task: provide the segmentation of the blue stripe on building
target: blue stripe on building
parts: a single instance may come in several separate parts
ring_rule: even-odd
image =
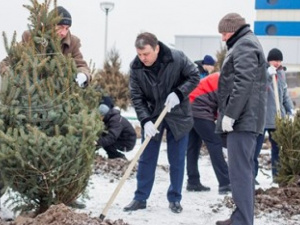
[[[300,9],[300,1],[298,0],[256,0],[255,3],[255,9],[259,10],[260,9]]]
[[[271,36],[300,36],[300,20],[299,22],[295,22],[269,21],[255,21],[254,24],[254,32],[256,35]]]

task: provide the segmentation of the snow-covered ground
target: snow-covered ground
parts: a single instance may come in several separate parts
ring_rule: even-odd
[[[213,225],[218,220],[226,219],[230,216],[231,212],[222,202],[224,195],[218,195],[218,184],[208,155],[203,155],[199,160],[200,165],[201,181],[204,185],[211,187],[211,192],[190,192],[186,191],[186,173],[183,189],[183,198],[181,202],[183,207],[182,213],[178,214],[172,213],[168,207],[168,202],[166,197],[166,193],[169,185],[169,173],[160,166],[157,167],[155,183],[150,197],[147,202],[147,209],[131,212],[123,212],[123,207],[127,205],[132,200],[136,185],[136,180],[134,176],[128,178],[108,210],[105,219],[109,219],[113,220],[122,219],[130,225],[142,225],[146,224],[153,225],[161,224],[170,225]],[[84,212],[89,214],[94,217],[98,217],[103,211],[108,201],[120,181],[108,175],[102,175],[96,174],[91,177],[91,181],[88,188],[88,192],[90,199],[85,201],[87,206],[84,210],[77,210],[77,212]],[[277,224],[284,225],[290,225],[299,224],[296,219],[287,221],[283,219],[278,218],[276,214],[261,214],[255,218],[255,225],[273,225]],[[257,179],[260,184],[258,187],[269,188],[274,185],[272,182],[270,170],[259,171]],[[166,143],[162,142],[158,165],[168,166],[166,150]],[[141,146],[141,141],[139,138],[134,150],[130,152],[125,153],[128,160],[132,159]],[[2,216],[6,217],[11,213],[2,203]],[[133,124],[137,124],[131,111],[122,114],[127,117],[132,117]],[[105,154],[100,148],[99,154]],[[264,154],[268,154],[269,150],[265,150]]]

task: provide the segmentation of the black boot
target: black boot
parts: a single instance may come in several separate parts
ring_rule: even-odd
[[[180,203],[181,202],[170,202],[169,205],[169,207],[173,213],[181,213],[183,209]]]
[[[142,201],[134,200],[129,203],[131,204],[129,204],[123,208],[123,211],[127,212],[128,211],[135,211],[139,209],[145,209],[146,207],[146,201]]]
[[[218,221],[217,220],[216,225],[231,225],[232,223],[231,219],[227,219],[227,220],[222,221]]]
[[[226,193],[231,192],[231,185],[229,184],[227,185],[226,185],[219,187],[218,192],[219,190],[219,194],[228,194]]]
[[[188,182],[186,189],[189,191],[201,192],[202,191],[210,191],[210,187],[204,186],[200,183],[201,184],[189,184]]]

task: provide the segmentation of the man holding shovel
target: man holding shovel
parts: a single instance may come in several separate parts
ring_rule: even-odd
[[[161,142],[164,130],[166,130],[167,140],[167,150],[170,167],[170,185],[167,192],[167,197],[171,211],[175,213],[180,213],[182,209],[180,202],[182,197],[181,193],[184,175],[185,157],[188,140],[188,134],[193,126],[193,119],[188,97],[189,93],[196,87],[199,81],[198,71],[195,65],[180,51],[169,48],[157,39],[155,35],[151,33],[146,32],[138,35],[136,39],[135,44],[137,55],[131,64],[130,79],[130,83],[131,99],[142,128],[142,142],[147,137],[151,138],[150,142],[145,148],[139,160],[137,175],[137,188],[132,202],[124,208],[124,211],[132,211],[146,208],[146,201],[149,197],[152,189],[155,177],[155,173],[159,152]],[[156,130],[154,123],[165,107],[167,107],[168,113],[160,124]]]
[[[283,54],[278,48],[274,48],[269,51],[267,59],[269,64],[268,71],[267,102],[266,124],[265,125],[264,133],[259,135],[257,138],[257,143],[254,157],[255,169],[254,173],[256,177],[258,173],[258,157],[260,153],[264,140],[265,133],[268,132],[269,136],[269,140],[271,144],[271,155],[272,171],[273,181],[276,182],[277,171],[277,167],[279,162],[279,147],[272,137],[272,134],[276,129],[275,125],[276,117],[277,116],[284,118],[286,115],[290,116],[294,116],[294,109],[293,104],[288,93],[285,73],[282,64],[283,58]]]

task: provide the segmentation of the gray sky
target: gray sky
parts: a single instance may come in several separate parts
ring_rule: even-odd
[[[130,62],[136,55],[134,44],[135,39],[138,33],[142,31],[147,31],[156,34],[159,40],[167,44],[174,44],[175,40],[175,35],[218,35],[217,28],[219,20],[226,14],[230,12],[236,12],[242,15],[251,26],[252,30],[255,17],[254,0],[210,0],[206,1],[202,0],[108,0],[115,3],[114,9],[109,13],[108,20],[108,42],[107,47],[109,51],[113,46],[119,51],[122,62],[122,70],[127,72]],[[101,0],[57,0],[58,5],[64,6],[71,14],[73,20],[71,32],[80,38],[82,43],[82,52],[86,61],[92,60],[98,69],[102,67],[104,58],[105,14],[101,9],[100,4]],[[27,28],[29,11],[21,5],[29,5],[32,3],[28,0],[12,0],[6,1],[2,0],[0,11],[0,29],[1,33],[5,31],[10,41],[15,30],[19,41],[23,31]],[[2,35],[1,34],[0,53],[0,59],[4,58],[6,54],[4,47]],[[45,2],[42,0],[38,2]]]

